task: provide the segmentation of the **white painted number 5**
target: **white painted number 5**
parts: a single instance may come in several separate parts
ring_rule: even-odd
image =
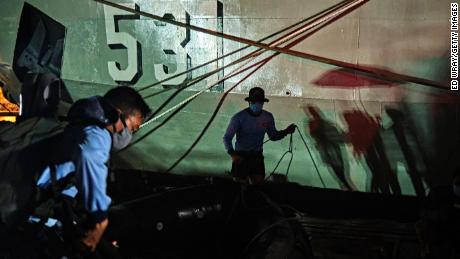
[[[121,64],[115,61],[108,61],[108,70],[110,75],[115,81],[130,82],[136,81],[140,75],[141,71],[140,64],[138,57],[138,49],[140,46],[136,39],[127,32],[119,32],[118,25],[118,21],[121,19],[138,19],[138,16],[132,14],[132,13],[105,5],[104,8],[105,22],[107,42],[108,46],[112,49],[121,49],[123,48],[127,50],[127,64],[126,69],[122,70],[120,65]],[[122,4],[128,7],[134,9],[136,8],[136,4]]]

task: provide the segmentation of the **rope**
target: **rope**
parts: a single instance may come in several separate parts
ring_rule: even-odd
[[[283,154],[276,165],[272,171],[265,179],[266,182],[272,175],[273,175],[283,159],[287,154],[290,154],[290,158],[285,175],[286,179],[288,176],[289,171],[293,158],[293,145],[292,134],[290,134],[290,138],[288,150],[284,153]]]
[[[194,67],[175,75],[162,80],[153,84],[148,85],[140,88],[138,91],[139,92],[143,91],[147,89],[168,81],[188,73],[205,66],[211,64],[224,58],[232,55],[238,52],[240,52],[252,46],[251,45],[247,45],[243,47],[212,60],[199,65]],[[316,17],[324,14],[340,7],[351,1],[349,0],[345,0],[331,7],[326,9],[303,20],[280,30],[257,41],[261,43],[264,41],[279,34],[289,30],[303,23]],[[173,88],[169,88],[147,96],[143,98],[148,98],[154,96],[163,92],[171,90]]]
[[[274,174],[277,168],[283,159],[287,154],[291,154],[291,157],[289,161],[287,169],[285,175],[287,179],[288,175],[293,158],[293,147],[292,134],[291,133],[289,146],[288,151],[287,151],[283,154],[275,167],[268,177],[266,177],[265,180],[266,181]],[[308,146],[303,136],[297,126],[296,128],[308,152],[312,162],[315,168],[319,178],[324,188],[326,188],[326,186],[322,178]]]
[[[252,61],[253,60],[249,60],[245,62],[245,63],[234,70],[228,75],[217,81],[213,83],[209,86],[202,90],[192,95],[180,102],[174,106],[168,109],[162,113],[143,123],[140,127],[141,128],[142,128],[159,119],[170,112],[177,109],[187,103],[191,101],[203,93],[211,88],[215,85],[226,80],[227,79],[233,77],[246,71],[250,69],[251,67],[246,68],[242,69],[242,68]],[[238,70],[243,69],[239,71],[238,72]]]
[[[175,75],[168,78],[162,80],[153,84],[148,85],[139,89],[138,92],[140,92],[155,86],[173,79],[185,74],[189,73],[195,70],[215,62],[223,58],[230,56],[247,48],[252,47],[249,45],[231,52],[212,60],[199,65],[194,67]],[[155,94],[147,96],[143,98],[148,98],[157,94],[156,92]],[[223,66],[222,69],[224,68]]]
[[[285,54],[335,66],[344,68],[359,72],[372,77],[388,81],[402,84],[401,83],[409,82],[432,87],[451,92],[448,86],[440,82],[392,72],[375,68],[370,69],[361,67],[357,65],[327,58],[298,51],[277,47],[270,46],[266,44],[243,38],[211,30],[196,26],[183,23],[165,18],[149,13],[132,9],[128,7],[104,0],[94,0],[94,1],[120,9],[124,10],[131,13],[144,16],[167,23],[186,28],[196,31],[231,40],[242,43]],[[361,5],[368,2],[370,0],[356,0],[350,8]]]
[[[308,152],[312,162],[315,168],[319,178],[324,188],[326,188],[326,186],[321,176],[317,166],[309,148],[301,132],[298,127],[296,127],[299,134]]]
[[[214,70],[202,75],[197,78],[193,80],[188,84],[181,87],[173,94],[148,118],[145,123],[141,125],[141,128],[149,124],[151,120],[156,120],[171,111],[178,108],[188,101],[184,99],[183,103],[180,103],[159,115],[155,117],[156,114],[160,111],[170,102],[183,90],[209,77],[219,71],[248,59],[251,58],[251,60],[245,61],[247,62],[235,69],[228,75],[211,84],[207,87],[196,94],[193,98],[189,97],[190,99],[194,99],[194,98],[210,89],[216,85],[243,72],[248,69],[244,69],[238,72],[238,70],[242,68],[249,63],[259,55],[260,53],[256,55],[251,55],[255,52],[249,54],[220,68]],[[144,99],[151,97],[151,95],[144,97]],[[157,93],[153,94],[156,95]]]
[[[279,165],[283,159],[287,154],[291,154],[291,157],[289,161],[285,175],[287,179],[293,157],[293,145],[292,134],[291,133],[289,146],[288,151],[287,151],[283,154],[273,170],[265,179],[266,182],[275,172]],[[298,127],[296,127],[297,130],[308,152],[312,162],[315,168],[319,178],[324,188],[326,188],[326,186],[321,176],[317,166],[314,160],[310,150],[305,140]]]
[[[265,51],[256,50],[241,59],[231,63],[232,65],[236,62],[238,63],[246,59],[250,59],[226,76],[202,90],[187,98],[181,102],[162,113],[156,116],[142,124],[140,128],[141,128],[157,120],[162,117],[166,114],[178,108],[184,104],[192,100],[214,86],[227,79],[236,75],[235,72],[243,67]],[[301,27],[297,30],[269,44],[270,47],[274,46],[278,46],[286,42],[300,34],[320,24],[328,21],[349,10],[350,8],[355,7],[356,3],[355,1],[354,3],[344,6],[343,9],[333,12],[312,22]],[[218,71],[225,68],[225,66],[210,72]],[[357,2],[365,1],[363,0],[358,0]]]
[[[125,150],[141,141],[147,137],[158,129],[163,126],[174,116],[183,108],[189,103],[187,102],[182,105],[181,107],[176,110],[162,122],[158,125],[149,131],[141,137],[137,139],[126,148]],[[167,170],[172,170],[173,167],[178,164],[181,160],[187,156],[202,137],[213,120],[217,114],[213,114],[212,118],[211,118],[206,126],[198,138],[180,159],[176,162],[174,166]],[[336,17],[325,23],[306,35],[305,35],[294,42],[288,45],[288,47],[291,47],[302,41],[304,39],[313,34],[334,21],[336,19],[341,17]],[[255,64],[251,66],[252,67],[262,62],[267,61],[281,53],[276,53],[271,56],[266,58],[266,59]],[[221,100],[222,102],[226,98],[226,94],[233,89],[236,85],[227,91],[224,95]],[[215,113],[217,113],[220,108],[221,107],[217,107]],[[171,100],[174,95],[178,93],[178,91],[170,98]],[[240,81],[238,84],[242,82]]]
[[[275,53],[270,56],[264,59],[262,63],[252,72],[247,76],[239,81],[236,85],[226,91],[219,102],[213,113],[211,117],[204,128],[200,134],[187,151],[165,172],[169,172],[177,166],[193,149],[201,139],[204,135],[220,109],[226,97],[230,91],[243,81],[249,76],[261,67],[270,60],[281,53]],[[307,37],[311,35],[325,26],[331,23],[334,20],[330,20],[312,32],[306,35],[287,45],[287,48],[291,48],[300,42]],[[336,17],[333,19],[337,19],[341,17]]]
[[[231,88],[226,91],[214,111],[210,119],[207,123],[205,127],[198,137],[191,146],[171,167],[166,170],[166,173],[170,172],[173,169],[189,154],[198,143],[204,135],[214,119],[221,107],[226,97],[229,93],[234,88],[254,73],[270,60],[272,58],[268,57],[270,58],[266,59],[252,71],[248,74],[241,80]]]
[[[207,29],[197,26],[184,23],[174,20],[166,18],[150,13],[138,10],[133,9],[125,6],[108,1],[104,0],[94,0],[94,1],[119,9],[138,15],[161,21],[165,23],[168,23],[176,26],[181,27],[211,35],[215,36],[220,37],[245,44],[262,48],[269,50],[281,52],[284,50],[274,47],[270,47],[269,45],[240,37],[215,31],[213,30]],[[369,0],[356,0],[355,3],[361,4]]]
[[[195,79],[188,84],[180,88],[172,95],[158,108],[145,120],[148,122],[160,111],[180,93],[184,89],[194,84],[199,82],[204,79],[217,72],[228,67],[241,62],[249,58],[253,59],[264,52],[260,52],[260,47],[259,49],[250,53],[239,59],[228,64],[221,68],[216,69],[201,76]],[[342,7],[346,4],[346,2],[342,2],[322,12],[316,16],[322,14],[326,15],[330,12]],[[283,36],[281,39],[273,41],[269,44],[279,43],[280,44],[288,41],[290,36],[292,33]],[[144,99],[154,96],[163,92],[167,90],[164,90],[157,93],[144,97]],[[337,19],[337,16],[331,19],[322,26],[324,26],[328,24]],[[306,26],[312,27],[308,24],[296,29],[298,30],[303,29],[304,31]],[[212,88],[216,84],[220,83],[220,81],[216,82],[208,88]],[[313,32],[307,35],[309,36],[320,29],[318,29]],[[306,35],[300,39],[302,40],[306,38]]]
[[[182,106],[177,109],[163,121],[152,129],[150,130],[141,137],[137,139],[131,143],[124,149],[117,152],[117,153],[127,149],[132,146],[138,143],[147,137],[155,131],[164,125],[171,119],[183,108],[193,99],[190,99],[189,101],[182,104]],[[258,65],[268,62],[269,58],[267,58],[263,60],[256,63],[241,71],[234,75],[236,75],[242,73],[247,70]],[[238,84],[242,82],[241,80],[239,83],[238,83],[228,90],[229,91],[233,90]],[[224,95],[224,96],[229,93],[227,91]],[[246,79],[247,77],[243,78]]]
[[[288,164],[285,176],[287,180],[287,178],[289,173],[290,168],[293,158],[293,145],[292,136],[293,138],[292,134],[290,134],[290,138],[289,151],[291,153],[291,157]]]

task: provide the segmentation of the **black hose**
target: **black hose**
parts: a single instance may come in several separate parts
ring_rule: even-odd
[[[326,186],[321,176],[317,166],[309,148],[303,136],[298,127],[297,126],[297,130],[306,148],[308,152],[312,162],[315,168],[321,182],[324,188],[326,188]]]
[[[265,179],[266,182],[272,175],[273,175],[283,159],[287,154],[291,154],[290,158],[285,175],[286,179],[288,176],[289,171],[293,158],[293,145],[292,134],[290,134],[290,139],[289,146],[288,150],[284,153],[283,154],[276,165],[272,171]]]

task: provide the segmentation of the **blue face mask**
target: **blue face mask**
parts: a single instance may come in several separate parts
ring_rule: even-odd
[[[250,103],[249,108],[250,108],[252,112],[256,113],[260,113],[262,111],[263,103]]]

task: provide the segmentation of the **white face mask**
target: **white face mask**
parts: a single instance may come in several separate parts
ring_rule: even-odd
[[[128,127],[127,126],[124,120],[124,116],[120,116],[120,118],[123,124],[124,128],[122,132],[120,133],[114,132],[112,135],[112,149],[113,151],[117,151],[121,150],[130,144],[130,143],[132,139],[132,134]]]

